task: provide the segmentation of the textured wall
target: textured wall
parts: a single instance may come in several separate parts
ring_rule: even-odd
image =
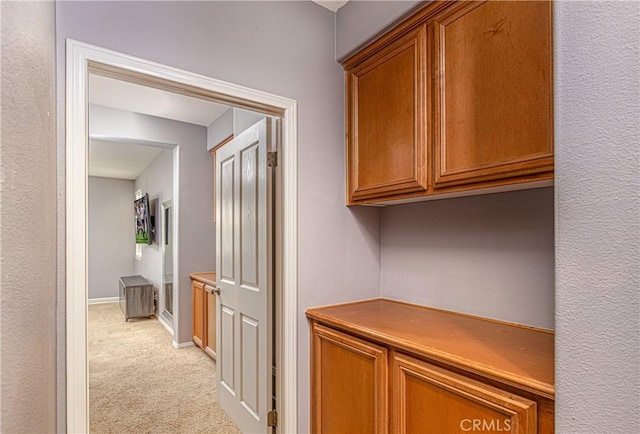
[[[540,189],[451,199],[387,207],[381,211],[381,290],[384,297],[549,329],[554,329],[554,194],[551,188]]]
[[[556,122],[556,296],[557,431],[563,433],[590,433],[599,432],[640,433],[640,325],[640,252],[640,175],[639,171],[640,115],[640,2],[559,2],[555,4],[556,88],[555,100]]]
[[[0,238],[1,299],[0,310],[0,431],[4,433],[35,433],[54,432],[56,427],[56,375],[56,261],[55,120],[55,53],[54,38],[55,12],[53,2],[4,2],[0,3],[1,27],[1,86],[0,217],[1,223]]]
[[[133,218],[134,182],[130,180],[96,177],[88,177],[88,299],[118,297],[119,293],[118,281],[120,277],[134,274],[135,238]]]
[[[299,339],[298,366],[299,431],[306,432],[309,428],[309,335],[304,310],[311,306],[379,296],[379,222],[377,209],[350,210],[344,206],[344,142],[343,79],[342,68],[334,61],[334,14],[311,2],[223,2],[108,2],[57,2],[58,72],[64,76],[64,42],[67,37],[260,90],[295,99],[298,103],[298,224],[298,335]],[[59,102],[64,101],[64,82],[59,82]],[[201,239],[184,240],[189,246],[199,245]],[[59,128],[64,128],[63,113],[59,113]],[[64,181],[59,186],[64,192]]]

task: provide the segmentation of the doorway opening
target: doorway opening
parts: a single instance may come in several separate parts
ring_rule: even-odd
[[[296,362],[297,352],[297,302],[296,213],[297,205],[296,162],[297,144],[296,121],[296,101],[224,82],[207,77],[75,41],[67,40],[66,97],[66,118],[66,298],[67,308],[66,315],[67,431],[72,432],[88,432],[87,324],[87,188],[86,184],[88,145],[87,117],[88,103],[87,86],[89,74],[93,73],[194,97],[214,101],[279,117],[282,121],[281,154],[279,161],[282,166],[277,175],[276,204],[276,234],[274,245],[276,262],[274,288],[276,319],[274,338],[277,344],[276,390],[279,425],[276,431],[289,432],[297,430]]]

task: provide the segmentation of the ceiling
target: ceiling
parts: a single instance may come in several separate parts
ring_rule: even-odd
[[[318,4],[334,12],[335,12],[347,3],[347,0],[333,1],[316,0],[312,0],[313,2]]]
[[[90,103],[143,114],[186,122],[206,127],[229,107],[208,101],[170,92],[101,76],[90,74],[89,83],[89,99]]]
[[[159,147],[143,145],[132,143],[101,140],[99,139],[90,139],[89,144],[89,176],[94,176],[124,179],[135,180],[156,157],[164,149]]]
[[[89,103],[142,114],[180,121],[206,127],[227,110],[229,106],[144,86],[96,75],[89,74]],[[114,141],[89,137],[89,176],[107,177],[134,180],[142,173],[153,159],[161,152],[163,148],[118,140]],[[115,130],[113,136],[119,136]]]

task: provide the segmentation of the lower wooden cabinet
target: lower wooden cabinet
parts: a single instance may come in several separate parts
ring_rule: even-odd
[[[392,352],[391,410],[392,416],[391,433],[414,433],[435,434],[479,431],[485,433],[536,433],[536,402],[524,398],[425,362],[410,356]]]
[[[193,340],[194,344],[204,350],[211,358],[216,359],[216,295],[214,290],[215,286],[215,273],[191,273],[192,285],[192,322]]]
[[[370,434],[387,432],[388,419],[387,396],[388,368],[388,351],[382,347],[314,323],[313,328],[313,344],[314,348],[313,363],[316,368],[313,372],[313,396],[312,405],[313,431],[319,433],[355,433]]]
[[[204,283],[193,280],[192,283],[192,303],[193,311],[192,315],[193,327],[192,326],[193,334],[193,342],[200,348],[204,349],[205,345],[205,340],[204,335],[205,331],[204,327],[205,321],[205,300]]]
[[[311,320],[311,433],[389,433],[442,434],[472,432],[526,434],[550,434],[554,432],[554,336],[551,332],[381,299],[309,309],[306,314]]]

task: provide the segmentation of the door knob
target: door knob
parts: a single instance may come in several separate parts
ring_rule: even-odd
[[[208,293],[213,294],[217,294],[220,292],[218,288],[217,287],[206,284],[205,283],[204,290]]]

